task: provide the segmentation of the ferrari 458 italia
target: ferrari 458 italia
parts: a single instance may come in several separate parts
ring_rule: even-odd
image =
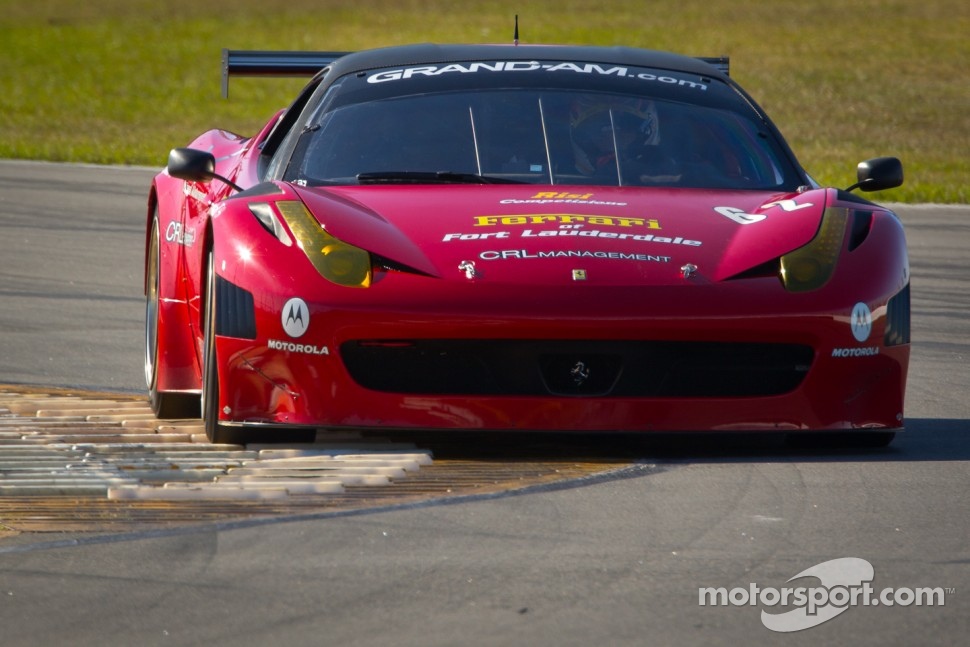
[[[629,48],[513,45],[412,45],[351,53],[224,52],[225,74],[306,74],[307,87],[251,137],[214,129],[170,153],[168,165],[151,183],[146,222],[146,376],[153,410],[161,417],[203,416],[208,437],[215,442],[267,441],[322,429],[628,432],[719,432],[829,433],[884,445],[901,429],[910,344],[909,269],[903,228],[897,215],[855,193],[898,187],[904,175],[896,157],[877,157],[857,165],[858,183],[845,189],[822,187],[803,169],[768,116],[728,74],[728,62]]]

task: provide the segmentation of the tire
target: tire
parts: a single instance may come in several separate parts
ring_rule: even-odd
[[[158,419],[198,419],[200,415],[199,396],[195,394],[160,391],[158,386],[160,367],[158,356],[160,259],[159,251],[160,241],[158,219],[158,209],[156,205],[153,217],[146,268],[148,274],[146,278],[145,335],[145,374],[151,409]]]

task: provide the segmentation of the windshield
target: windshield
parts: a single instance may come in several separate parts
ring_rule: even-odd
[[[506,181],[541,184],[672,186],[703,188],[776,189],[792,180],[784,156],[768,132],[746,116],[721,108],[624,95],[559,89],[544,90],[515,88],[417,94],[348,104],[318,114],[302,133],[283,179],[309,185],[385,182],[443,182]]]

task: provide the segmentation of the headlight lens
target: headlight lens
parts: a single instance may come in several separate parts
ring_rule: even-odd
[[[842,208],[830,208],[825,210],[819,230],[815,237],[810,243],[781,257],[780,262],[780,271],[781,279],[786,289],[792,292],[805,292],[820,288],[831,278],[842,246],[849,214],[848,209]]]
[[[273,210],[272,205],[268,203],[250,203],[249,206],[250,211],[265,229],[282,243],[287,246],[292,246],[292,241]]]
[[[369,287],[372,279],[372,260],[368,252],[339,240],[326,232],[300,201],[282,201],[275,204],[296,239],[297,243],[320,274],[328,280],[336,284],[349,287]]]

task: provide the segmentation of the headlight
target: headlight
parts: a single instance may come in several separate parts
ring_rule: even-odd
[[[249,211],[254,215],[262,226],[282,243],[287,246],[292,246],[292,241],[273,210],[272,205],[268,203],[249,203]]]
[[[299,246],[316,269],[326,279],[336,284],[349,287],[369,287],[372,277],[372,261],[369,252],[338,240],[325,231],[300,201],[280,201],[275,204],[296,239]]]
[[[820,288],[831,278],[840,252],[842,248],[849,212],[844,208],[829,208],[825,210],[819,230],[811,242],[802,247],[782,256],[780,260],[780,275],[785,288],[792,292],[804,292]]]

